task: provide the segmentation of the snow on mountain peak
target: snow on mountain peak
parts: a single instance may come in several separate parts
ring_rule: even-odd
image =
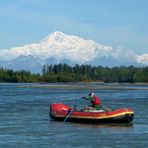
[[[95,42],[91,40],[87,40],[73,35],[67,35],[61,32],[58,31],[50,34],[38,43],[27,45],[22,46],[24,47],[17,47],[9,49],[10,50],[6,49],[0,50],[0,57],[3,59],[11,59],[21,55],[31,55],[35,57],[42,58],[40,59],[45,60],[48,58],[53,57],[58,60],[67,59],[75,63],[83,63],[87,61],[91,60],[97,57],[98,56],[100,56],[108,54],[113,49],[109,46],[100,45]]]
[[[125,52],[125,51],[121,49],[113,50],[111,46],[100,45],[92,40],[84,39],[77,36],[71,35],[67,35],[59,31],[57,31],[50,34],[38,43],[36,43],[25,45],[21,47],[16,47],[9,49],[1,49],[0,52],[0,59],[3,60],[10,60],[22,55],[24,56],[28,56],[28,55],[32,56],[36,58],[39,58],[43,61],[47,61],[46,60],[53,57],[54,59],[58,61],[65,60],[65,59],[72,62],[72,63],[76,63],[80,64],[88,62],[102,57],[106,57],[110,56],[116,59],[122,59],[120,58],[126,59],[130,59],[139,63],[145,64],[148,65],[148,55],[146,54],[139,56],[132,52]]]
[[[50,43],[52,41],[62,42],[63,40],[66,36],[65,34],[59,31],[55,31],[57,32],[54,32],[50,34],[41,41],[43,42]]]
[[[38,43],[31,44],[29,45],[25,45],[22,47],[17,47],[6,50],[7,49],[0,50],[0,57],[5,58],[11,59],[21,55],[31,55],[35,57],[42,58],[40,59],[45,60],[48,58],[53,57],[58,60],[67,59],[75,63],[83,63],[97,57],[98,56],[109,54],[112,48],[109,46],[100,45],[95,42],[91,40],[86,40],[82,38],[75,36],[71,35],[67,35],[61,32],[57,32],[59,31],[52,33]]]
[[[74,62],[78,62],[82,63],[91,60],[97,56],[102,56],[100,55],[108,54],[112,48],[110,46],[106,46],[100,45],[91,40],[87,40],[73,35],[67,35],[61,32],[54,32],[47,37],[42,40],[41,43],[43,47],[48,46],[48,49],[53,52],[51,52],[50,55],[58,59],[65,59],[65,58]]]

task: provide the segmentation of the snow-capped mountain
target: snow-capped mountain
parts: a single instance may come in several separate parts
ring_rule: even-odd
[[[114,50],[111,46],[101,45],[97,43],[92,40],[84,39],[77,36],[69,35],[67,35],[61,32],[55,32],[50,34],[38,43],[28,44],[30,45],[25,45],[21,47],[16,47],[9,49],[1,49],[0,52],[0,58],[3,62],[0,62],[0,66],[17,70],[23,69],[27,70],[31,70],[33,72],[41,72],[42,66],[47,63],[49,64],[53,64],[64,63],[72,65],[73,64],[86,64],[84,63],[95,65],[110,66],[114,66],[127,65],[133,63],[148,65],[148,54],[141,55],[137,55],[131,51],[127,52],[123,52],[123,50],[119,49]]]
[[[43,64],[41,60],[30,55],[26,56],[20,55],[22,56],[19,56],[15,58],[8,61],[6,61],[2,63],[1,62],[1,66],[9,69],[18,70],[25,70],[29,71],[28,70],[33,72],[34,73],[40,73],[42,68]]]
[[[83,63],[87,61],[91,60],[96,57],[101,55],[105,55],[109,53],[110,52],[112,48],[110,46],[106,46],[100,45],[91,40],[86,40],[82,38],[75,36],[70,35],[70,36],[63,34],[65,33],[59,32],[54,32],[42,40],[38,43],[31,44],[29,45],[25,45],[22,47],[18,47],[12,48],[8,50],[4,49],[5,50],[0,50],[0,57],[7,59],[15,58],[21,55],[26,55],[24,56],[30,55],[40,58],[43,60],[53,57],[58,61],[62,59],[67,59],[74,62]]]
[[[128,66],[132,65],[136,66],[140,67],[138,66],[143,66],[143,64],[139,63],[135,62],[137,61],[133,61],[126,59],[117,59],[111,56],[102,56],[104,57],[97,58],[90,61],[85,64],[87,64],[96,66],[100,65],[106,67],[121,66]]]

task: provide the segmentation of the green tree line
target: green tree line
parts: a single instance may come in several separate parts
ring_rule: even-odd
[[[0,69],[0,82],[39,82],[41,79],[41,75],[37,74],[33,74],[29,71],[22,70],[20,71],[15,71],[7,69],[1,68]]]
[[[126,66],[115,67],[111,67],[113,68],[98,66],[84,65],[80,65],[70,66],[66,64],[57,64],[53,65],[44,65],[42,69],[42,74],[33,74],[29,71],[21,70],[23,71],[15,71],[1,68],[0,71],[0,82],[83,82],[100,81],[108,83],[112,82],[116,82],[127,83],[125,82],[133,83],[138,82],[147,83],[148,81],[148,67],[136,67],[132,66],[124,67]]]

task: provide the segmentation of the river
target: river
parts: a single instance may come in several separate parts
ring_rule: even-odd
[[[86,96],[90,90],[81,88],[77,89],[67,89],[63,87],[58,88],[58,84],[55,88],[47,87],[34,87],[37,85],[18,83],[14,84],[10,83],[0,83],[0,148],[35,148],[80,148],[97,148],[95,147],[104,148],[146,148],[148,145],[148,89],[142,89],[148,87],[148,86],[139,86],[136,90],[134,85],[129,87],[135,89],[95,89],[94,91],[96,95],[100,97],[103,105],[110,107],[114,109],[118,108],[127,107],[132,108],[135,112],[133,123],[130,125],[98,125],[58,122],[52,121],[49,116],[49,104],[56,102],[61,102],[73,106],[82,96]]]

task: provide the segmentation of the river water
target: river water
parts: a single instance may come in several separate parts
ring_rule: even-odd
[[[51,120],[49,116],[49,104],[56,102],[62,102],[72,106],[79,100],[81,96],[84,96],[88,94],[89,90],[85,89],[65,89],[37,87],[33,87],[32,84],[15,84],[1,83],[0,86],[0,148],[33,148],[51,148],[98,148],[96,147],[105,148],[148,148],[148,89],[143,89],[143,86],[138,86],[142,89],[124,89],[126,90],[118,89],[120,90],[112,89],[102,90],[96,89],[94,93],[100,97],[103,105],[110,107],[114,109],[117,108],[128,107],[132,108],[135,112],[135,116],[132,125],[100,125],[82,124],[63,122],[56,122]]]

